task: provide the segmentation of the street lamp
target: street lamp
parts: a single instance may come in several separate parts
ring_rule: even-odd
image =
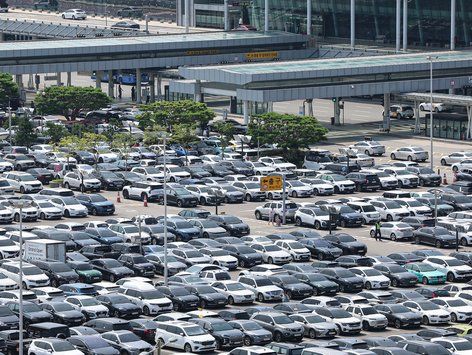
[[[163,186],[163,194],[164,216],[164,285],[167,286],[168,284],[168,267],[167,258],[168,254],[167,247],[168,232],[167,219],[167,173],[166,156],[166,152],[167,132],[161,132],[157,135],[162,138],[163,142],[163,170],[164,176],[163,181],[164,179]]]
[[[434,169],[433,156],[433,60],[439,58],[436,56],[428,56],[427,59],[430,63],[430,167],[433,171]]]
[[[438,195],[439,195],[444,192],[443,191],[438,189],[431,189],[430,192],[432,192],[434,195],[434,219],[436,224],[438,214],[437,213],[438,199]]]
[[[19,208],[19,242],[20,246],[19,257],[19,270],[20,268],[19,277],[19,355],[23,355],[24,342],[23,335],[24,328],[23,319],[24,314],[23,305],[23,242],[23,208],[27,208],[31,205],[31,201],[21,199],[17,200],[10,201],[11,205],[15,208]]]
[[[12,143],[12,133],[11,129],[12,121],[11,102],[11,100],[10,96],[6,96],[7,99],[8,97],[8,118],[9,136],[9,140],[10,146]]]

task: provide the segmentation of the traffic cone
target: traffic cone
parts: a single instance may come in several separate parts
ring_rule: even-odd
[[[447,182],[446,173],[444,173],[443,176],[443,184],[445,185],[449,184]]]
[[[148,207],[147,195],[144,195],[143,204],[144,207]]]
[[[116,201],[117,203],[121,203],[121,200],[120,193],[121,192],[117,191],[117,196]]]

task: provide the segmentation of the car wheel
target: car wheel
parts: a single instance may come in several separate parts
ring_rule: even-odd
[[[291,291],[286,291],[286,294],[287,298],[291,300],[292,299],[292,295]]]
[[[453,172],[457,173],[459,169],[457,166],[453,166],[452,168]]]
[[[273,194],[272,193],[268,193],[268,198],[269,200],[273,200]]]
[[[177,205],[179,208],[183,207],[183,202],[180,200],[177,201]]]
[[[125,199],[129,199],[129,192],[127,190],[123,190],[122,195],[123,193],[123,198]]]
[[[67,182],[64,183],[64,188],[69,189],[70,189],[70,184]]]
[[[242,268],[246,268],[246,264],[244,260],[240,260],[239,262],[239,266]]]
[[[302,222],[300,218],[298,217],[296,217],[295,221],[295,225],[298,226],[302,226]]]
[[[456,323],[457,321],[457,315],[455,313],[451,313],[451,322]]]
[[[57,288],[59,285],[58,281],[54,279],[50,281],[52,282],[51,283],[52,287],[53,287]]]
[[[187,343],[184,346],[184,351],[187,353],[192,353],[193,350],[192,349],[191,345]]]
[[[293,190],[292,195],[293,198],[297,198],[298,196],[297,192],[295,190],[294,192]]]
[[[339,287],[340,292],[345,292],[345,287],[342,283]]]
[[[128,351],[123,349],[121,350],[120,351],[120,355],[129,355]]]
[[[274,262],[272,257],[269,257],[268,259],[268,263],[271,264],[275,263]]]
[[[393,222],[393,216],[389,214],[386,216],[387,221],[391,222],[392,220]]]
[[[320,252],[317,254],[318,261],[319,260],[324,260],[324,254]]]
[[[367,290],[373,289],[372,288],[372,286],[370,282],[366,282],[365,286]]]
[[[342,331],[340,327],[337,325],[336,328],[336,334],[339,335],[337,336],[342,335]]]
[[[70,216],[70,214],[69,210],[66,209],[64,212],[64,216],[67,218],[71,217]]]
[[[27,282],[23,282],[23,289],[28,289],[28,287],[26,283]]]
[[[315,224],[314,225],[315,229],[319,230],[320,228],[321,230],[321,225],[319,221],[315,221]]]
[[[145,316],[149,316],[150,315],[150,311],[148,307],[146,306],[144,307],[143,308],[143,312]]]
[[[275,332],[274,335],[274,341],[277,342],[281,342],[283,338],[282,339],[282,334],[279,332]]]
[[[92,208],[91,213],[93,216],[96,216],[97,214],[98,213],[96,208]]]
[[[370,233],[371,238],[374,238],[375,236],[375,231],[373,230],[371,230]]]
[[[229,296],[228,299],[228,304],[233,305],[234,305],[234,298],[231,296]]]
[[[440,241],[436,241],[435,245],[437,249],[438,248],[441,248],[441,242]]]
[[[84,185],[80,185],[79,189],[83,194],[86,190]]]
[[[203,238],[209,238],[209,234],[206,232],[203,233]]]
[[[260,302],[264,302],[265,300],[265,299],[262,293],[259,293],[257,296],[258,301]]]
[[[255,217],[257,220],[261,220],[262,218],[262,216],[260,212],[258,211],[255,212]]]
[[[453,273],[451,272],[450,271],[447,275],[447,279],[449,282],[453,282],[455,281],[455,277]]]
[[[363,191],[362,190],[362,188],[360,184],[358,184],[354,187],[356,187],[356,191],[359,192]]]
[[[394,153],[391,153],[390,157],[392,160],[396,160],[396,157]]]
[[[315,188],[314,190],[313,188],[313,195],[315,196],[319,195],[319,190]]]
[[[23,194],[25,193],[25,189],[22,185],[20,188],[20,193]]]
[[[206,308],[206,301],[202,299],[201,301],[200,299],[200,307],[202,308]]]
[[[244,336],[243,341],[244,345],[246,346],[250,346],[252,345],[252,341],[250,337],[246,336]]]
[[[468,246],[468,244],[467,239],[463,237],[462,239],[461,237],[460,244],[463,246]]]
[[[340,223],[340,225],[342,228],[346,228],[346,221],[342,220]]]
[[[250,194],[246,194],[245,199],[247,202],[251,202],[252,200],[251,195]]]
[[[392,282],[392,286],[397,287],[398,287],[398,281],[395,279],[393,279]]]
[[[363,321],[362,324],[362,329],[366,331],[370,329],[369,323],[367,321]]]
[[[19,213],[16,213],[14,216],[14,218],[15,222],[19,222],[20,221],[20,217]]]
[[[435,113],[438,113],[439,112],[439,108],[437,106],[434,110]]]
[[[423,316],[422,319],[422,324],[427,325],[429,325],[429,318],[427,316]]]
[[[407,158],[408,161],[413,161],[413,159],[411,155],[410,154]]]
[[[65,15],[62,15],[62,19],[65,19]]]
[[[393,233],[391,233],[390,238],[392,241],[396,241],[397,238],[395,234]]]
[[[401,321],[399,320],[395,320],[394,324],[395,328],[400,329],[401,327]]]
[[[315,286],[313,289],[313,293],[312,294],[313,296],[317,296],[318,294],[318,290]]]
[[[371,156],[370,152],[368,151],[370,150],[365,150],[365,152],[364,152],[367,156]]]
[[[422,284],[424,285],[428,285],[429,282],[427,277],[423,277],[422,280]]]
[[[42,211],[40,214],[40,219],[45,220],[46,220],[46,217],[44,213]]]
[[[114,283],[116,280],[116,279],[114,275],[110,275],[109,280],[109,281]]]
[[[316,337],[316,333],[314,329],[310,329],[309,333],[309,337],[312,339],[315,339]]]
[[[415,244],[420,244],[421,240],[420,242],[420,237],[418,236],[416,237],[415,238]]]
[[[200,200],[200,204],[202,205],[206,205],[207,203],[206,199],[203,197],[201,197]]]
[[[445,159],[441,159],[440,163],[441,163],[442,166],[446,166],[447,164],[446,160]]]
[[[181,307],[179,303],[175,302],[173,302],[173,310],[177,312],[180,311]]]

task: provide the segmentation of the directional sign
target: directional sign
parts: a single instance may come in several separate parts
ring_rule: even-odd
[[[282,176],[276,175],[271,175],[263,177],[262,177],[260,181],[260,190],[266,192],[264,191],[268,191],[281,190],[283,187],[283,180]]]

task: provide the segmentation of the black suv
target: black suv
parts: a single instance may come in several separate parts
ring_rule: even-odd
[[[419,177],[419,182],[420,186],[440,186],[441,182],[441,176],[433,171],[431,168],[418,166],[410,166],[406,168],[406,170],[411,172]]]
[[[149,262],[146,258],[140,254],[122,254],[118,259],[123,265],[129,268],[134,271],[136,275],[147,277],[153,277],[155,272],[155,268],[153,264]]]
[[[167,198],[167,203],[171,205],[175,205],[179,207],[196,207],[198,203],[198,199],[184,188],[170,188],[166,190]],[[161,197],[161,201],[164,199]]]
[[[346,163],[330,163],[325,165],[324,170],[328,170],[334,173],[336,173],[342,175],[346,175],[353,172],[359,172],[360,170],[360,166],[354,163],[350,163],[349,165]]]
[[[377,175],[369,173],[359,172],[352,172],[346,175],[346,179],[353,181],[355,183],[357,191],[376,191],[381,188],[381,184],[380,180]]]
[[[79,277],[77,273],[67,264],[62,262],[54,261],[32,260],[31,259],[30,263],[34,264],[44,272],[49,278],[53,287],[57,287],[63,284],[79,282]]]

